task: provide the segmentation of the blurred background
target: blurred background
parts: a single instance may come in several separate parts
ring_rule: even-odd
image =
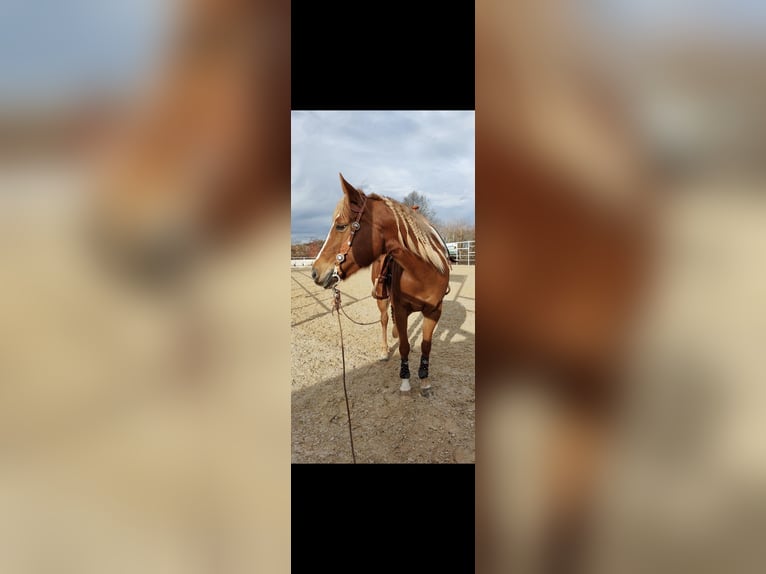
[[[761,572],[766,566],[762,537],[766,523],[766,462],[761,438],[766,432],[763,344],[766,339],[766,178],[766,111],[764,107],[766,7],[753,1],[716,2],[606,0],[511,2],[481,0],[476,4],[477,210],[481,231],[494,239],[485,258],[496,261],[492,281],[479,280],[478,405],[477,540],[479,570],[493,572]]]
[[[106,3],[87,0],[0,1],[0,428],[0,569],[4,572],[198,572],[283,571],[289,568],[289,393],[273,381],[288,381],[288,275],[276,274],[289,241],[289,4],[268,0],[176,0]],[[755,1],[481,0],[476,5],[476,132],[477,210],[487,262],[495,262],[490,279],[479,279],[477,541],[481,571],[574,571],[578,561],[588,572],[762,572],[766,558],[760,539],[766,523],[766,466],[763,445],[766,216],[764,189],[764,7]]]
[[[289,380],[289,276],[268,271],[283,268],[281,255],[289,244],[289,3],[266,0],[134,0],[114,3],[85,0],[0,1],[0,514],[0,572],[285,572],[289,570],[289,389],[276,383]]]

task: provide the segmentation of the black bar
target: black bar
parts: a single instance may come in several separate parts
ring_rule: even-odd
[[[292,0],[292,57],[292,110],[474,110],[474,2],[393,1],[389,2],[319,2],[307,0]]]
[[[433,465],[422,464],[360,465],[328,465],[292,464],[291,528],[292,572],[358,572],[377,571],[404,572],[474,572],[475,467],[471,464]]]

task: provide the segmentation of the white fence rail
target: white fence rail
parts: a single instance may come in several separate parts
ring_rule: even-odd
[[[315,258],[291,258],[291,267],[300,267],[311,266]]]
[[[469,241],[453,242],[447,242],[447,246],[451,254],[457,259],[457,263],[463,265],[476,265],[475,244],[474,240]]]

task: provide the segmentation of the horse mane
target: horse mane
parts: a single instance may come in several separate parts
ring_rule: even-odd
[[[445,274],[449,266],[447,251],[443,240],[434,228],[420,212],[391,198],[372,193],[367,198],[381,201],[387,206],[394,216],[397,228],[398,238],[402,247],[425,262],[431,264],[440,274]]]
[[[354,219],[355,215],[352,212],[349,203],[348,198],[344,195],[337,205],[333,217],[333,221],[337,220],[349,222]],[[357,190],[364,195],[363,187],[357,185]],[[368,198],[376,194],[367,195]]]
[[[333,215],[333,221],[349,221],[352,219],[352,215],[348,201],[345,195],[339,202],[336,207],[335,211]]]

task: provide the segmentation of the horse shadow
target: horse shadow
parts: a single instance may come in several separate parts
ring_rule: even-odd
[[[460,340],[473,340],[474,334],[463,328],[469,312],[461,302],[450,300],[444,300],[440,319],[435,329],[433,337],[433,352],[438,352],[438,344],[443,343],[452,343],[456,338]],[[422,335],[423,314],[417,313],[410,316],[408,324],[408,337],[411,343]],[[393,321],[389,320],[389,356],[398,351],[399,345],[398,339],[393,339],[390,335]],[[413,347],[411,352],[420,350]]]
[[[350,370],[348,354],[359,351],[346,345],[346,367],[345,382],[349,397],[356,458],[359,463],[473,463],[475,458],[475,370],[475,335],[463,327],[469,313],[459,301],[445,301],[443,314],[439,324],[445,331],[439,336],[439,325],[433,341],[431,371],[428,380],[432,387],[427,397],[419,393],[419,381],[414,377],[412,393],[406,394],[399,393],[398,361],[378,361],[372,348],[367,358]],[[348,463],[352,460],[350,447],[341,360],[338,355],[338,374],[317,383],[292,392],[292,463]],[[408,327],[411,342],[422,331],[422,314]],[[409,360],[419,357],[419,348],[413,346]]]

